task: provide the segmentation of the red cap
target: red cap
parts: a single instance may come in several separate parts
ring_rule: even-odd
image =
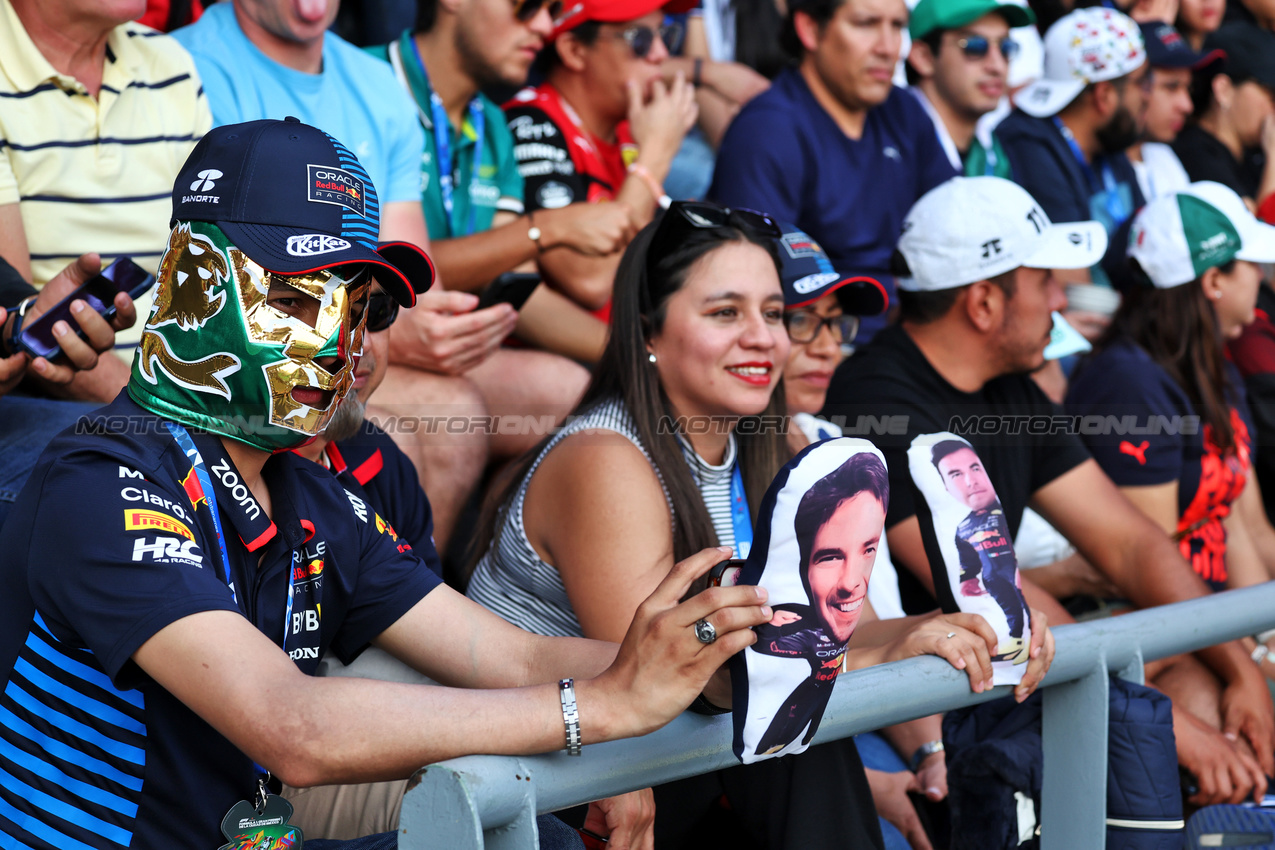
[[[634,20],[661,9],[664,5],[665,0],[567,0],[562,12],[555,21],[550,40],[588,21],[607,23],[622,23]]]

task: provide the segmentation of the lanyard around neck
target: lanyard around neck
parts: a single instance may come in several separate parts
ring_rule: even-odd
[[[1114,227],[1122,224],[1132,212],[1126,209],[1119,196],[1119,189],[1109,162],[1104,159],[1101,168],[1101,182],[1096,176],[1090,163],[1076,141],[1072,132],[1058,116],[1054,116],[1052,120],[1069,147],[1084,175],[1091,192],[1103,192],[1106,211]]]
[[[451,125],[441,98],[433,88],[416,40],[409,36],[407,40],[411,45],[420,72],[429,90],[433,134],[435,141],[439,185],[449,237],[472,235],[476,230],[476,206],[471,202],[466,227],[462,230],[454,220],[456,176],[453,164],[451,145]],[[470,180],[476,179],[480,170],[485,132],[485,115],[479,96],[475,95],[468,104],[470,123],[474,131],[473,173]]]
[[[737,459],[732,472],[731,485],[731,514],[735,540],[736,558],[747,558],[749,554],[753,540],[753,528],[751,520],[750,511],[743,484],[742,476]]]
[[[186,429],[179,423],[166,420],[165,425],[173,436],[179,447],[192,463],[193,471],[198,479],[211,516],[223,569],[224,580],[232,594],[232,598],[243,614],[247,615],[235,589],[228,550],[217,504],[216,490],[201,454]],[[283,646],[285,652],[291,619],[296,580],[295,553],[289,564],[289,586],[285,606]]]

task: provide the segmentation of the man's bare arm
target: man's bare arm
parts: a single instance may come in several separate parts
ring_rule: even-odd
[[[518,754],[550,751],[564,746],[564,728],[556,683],[498,690],[455,689],[302,674],[281,650],[236,612],[206,611],[177,620],[150,637],[132,657],[144,671],[256,761],[293,786],[399,778],[428,763],[475,752]],[[714,672],[732,655],[756,641],[751,628],[772,616],[759,587],[713,588],[679,605],[677,599],[723,555],[713,548],[680,562],[639,610],[620,650],[602,643],[591,649],[585,641],[538,638],[499,623],[475,604],[440,586],[383,636],[383,644],[408,656],[438,681],[508,686],[555,679],[578,663],[586,674],[606,666],[604,673],[576,682],[583,741],[589,743],[643,734],[660,727],[691,703]],[[708,646],[695,641],[691,626],[703,616],[714,623],[720,638]],[[423,659],[421,649],[428,642],[431,652]]]
[[[1090,459],[1041,488],[1033,498],[1033,507],[1067,537],[1095,567],[1105,574],[1139,607],[1151,607],[1209,595],[1210,589],[1181,557],[1172,538],[1122,495],[1094,461]],[[1239,641],[1232,641],[1197,651],[1196,655],[1226,683],[1221,706],[1225,734],[1244,734],[1267,775],[1275,771],[1275,711],[1264,678]]]

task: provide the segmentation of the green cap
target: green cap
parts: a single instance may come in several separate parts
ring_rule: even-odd
[[[1198,182],[1179,192],[1157,198],[1143,208],[1135,218],[1131,228],[1128,254],[1135,259],[1155,287],[1165,289],[1183,285],[1196,279],[1209,269],[1225,265],[1235,259],[1261,263],[1275,262],[1275,228],[1256,220],[1239,197],[1230,189],[1217,183]]]
[[[921,0],[912,11],[909,24],[909,32],[912,40],[920,40],[933,31],[953,29],[967,25],[989,13],[1000,13],[1011,27],[1027,26],[1036,22],[1035,14],[1028,8],[1012,3],[993,0]]]

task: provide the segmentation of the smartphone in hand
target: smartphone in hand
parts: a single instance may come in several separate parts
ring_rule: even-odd
[[[541,281],[541,276],[537,273],[508,272],[499,276],[482,291],[477,309],[483,309],[499,303],[509,303],[516,311],[521,308]]]
[[[739,578],[746,561],[742,559],[730,559],[721,562],[714,566],[708,574],[708,587],[725,587],[736,586],[739,582]]]
[[[117,312],[113,302],[117,293],[126,292],[135,300],[148,291],[155,282],[155,278],[127,257],[120,257],[103,269],[33,322],[23,325],[14,343],[33,357],[42,357],[51,360],[61,354],[61,349],[53,333],[53,325],[63,319],[83,339],[84,335],[78,327],[70,310],[71,302],[80,298],[109,322]]]

